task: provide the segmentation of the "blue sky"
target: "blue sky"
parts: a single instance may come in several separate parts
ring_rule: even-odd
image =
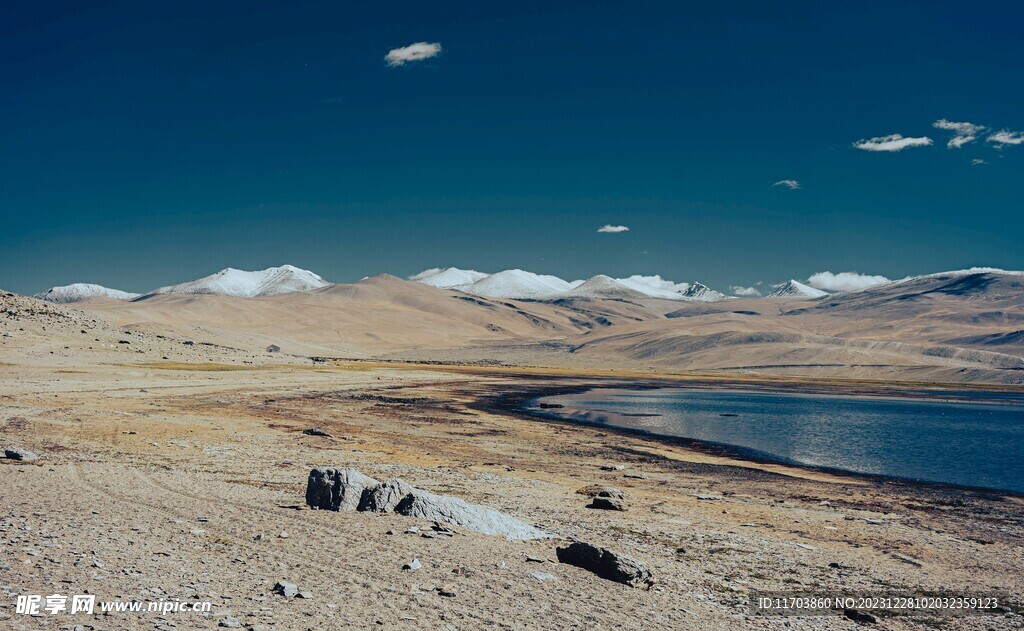
[[[1024,269],[1024,146],[987,141],[997,131],[1024,132],[1024,39],[1018,35],[1024,9],[1014,3],[764,2],[383,3],[382,2],[20,3],[0,25],[0,199],[4,237],[0,252],[0,287],[28,294],[56,284],[89,281],[136,292],[205,275],[227,266],[253,269],[290,262],[342,283],[383,271],[404,276],[428,267],[452,265],[490,271],[513,267],[563,276],[653,274],[725,287],[851,270],[891,277],[978,265]],[[933,144],[886,152],[857,149],[855,141],[892,135],[931,139]],[[433,57],[389,67],[385,55],[415,42],[438,43],[442,51]],[[985,126],[974,142],[947,149],[952,132],[932,127],[940,119]],[[597,233],[604,224],[629,226],[628,232]],[[798,191],[774,182],[798,180]]]

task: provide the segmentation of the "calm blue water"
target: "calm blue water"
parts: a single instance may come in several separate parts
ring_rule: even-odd
[[[582,393],[541,398],[535,403],[560,404],[565,408],[543,410],[571,419],[741,447],[769,459],[912,479],[1024,492],[1024,405],[1007,403],[971,403],[672,389],[642,391],[599,389]]]

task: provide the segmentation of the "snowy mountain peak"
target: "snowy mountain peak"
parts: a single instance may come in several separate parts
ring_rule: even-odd
[[[488,274],[472,270],[465,270],[453,267],[446,268],[431,268],[409,277],[410,280],[445,289],[473,283],[486,278]]]
[[[615,299],[642,299],[649,296],[628,286],[619,280],[603,275],[596,275],[567,291],[564,295],[570,297],[610,298]]]
[[[693,282],[686,290],[682,292],[683,298],[705,302],[715,302],[727,299],[726,295],[710,288],[702,283],[698,282]]]
[[[809,286],[794,280],[790,280],[780,286],[772,293],[767,296],[771,298],[785,297],[789,298],[817,298],[827,295],[829,293]]]
[[[518,269],[499,272],[482,278],[470,284],[460,285],[452,288],[471,294],[496,298],[520,298],[541,299],[555,296],[571,289],[571,284],[560,278],[553,276],[537,274]]]
[[[55,303],[71,303],[94,298],[107,298],[119,300],[130,300],[139,296],[139,294],[131,293],[94,284],[84,283],[76,283],[68,285],[50,288],[43,292],[34,295],[35,298]]]
[[[291,265],[284,265],[256,271],[249,271],[227,268],[209,276],[185,283],[159,288],[151,294],[209,294],[242,297],[268,296],[316,289],[328,285],[328,281],[314,273]]]

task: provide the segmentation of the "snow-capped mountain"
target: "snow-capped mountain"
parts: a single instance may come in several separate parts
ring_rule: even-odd
[[[618,279],[600,274],[587,280],[576,280],[569,282],[556,276],[536,274],[519,269],[507,270],[489,275],[481,272],[450,267],[429,269],[409,277],[410,280],[446,289],[454,289],[467,293],[496,298],[518,298],[541,299],[560,297],[567,292],[574,296],[599,297],[603,294],[630,297],[637,300],[645,297],[674,300],[695,300],[709,302],[726,299],[725,295],[699,283],[674,282],[657,275],[646,276],[636,275]]]
[[[34,295],[35,298],[55,303],[72,303],[93,298],[108,298],[120,300],[130,300],[139,296],[139,294],[131,293],[94,284],[84,283],[76,283],[68,285],[49,288],[43,292]]]
[[[705,302],[716,302],[729,298],[724,294],[712,289],[705,285],[699,282],[693,282],[686,290],[682,292],[682,296],[687,299]]]
[[[790,280],[780,286],[773,292],[766,297],[773,298],[785,297],[788,298],[817,298],[827,295],[829,293],[809,286],[794,280]]]
[[[604,298],[633,300],[646,298],[648,295],[634,289],[619,280],[603,275],[597,275],[574,287],[562,295],[568,297]]]
[[[288,265],[256,271],[245,271],[232,268],[227,268],[209,276],[185,283],[159,288],[146,295],[159,294],[210,294],[241,297],[269,296],[316,289],[331,284],[315,273]]]
[[[453,267],[446,268],[435,268],[429,269],[409,277],[409,280],[415,281],[436,287],[445,289],[464,285],[468,285],[487,277],[489,274],[472,270],[465,270]]]
[[[536,274],[518,269],[501,271],[469,284],[457,286],[452,288],[471,294],[496,298],[526,298],[539,299],[548,298],[570,290],[572,286],[569,282],[554,276]]]

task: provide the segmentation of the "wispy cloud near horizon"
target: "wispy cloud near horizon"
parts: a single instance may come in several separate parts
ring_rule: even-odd
[[[928,137],[905,137],[900,134],[892,134],[890,135],[859,140],[853,143],[854,147],[861,150],[875,152],[898,152],[911,147],[918,147],[929,146],[933,144],[933,140]]]
[[[802,188],[802,187],[799,181],[791,179],[784,179],[776,182],[771,186],[775,187],[780,186],[784,186],[791,190],[798,190]]]
[[[601,227],[596,231],[599,233],[617,233],[626,232],[630,230],[630,228],[624,225],[613,225],[607,224]]]
[[[437,56],[442,50],[442,46],[438,43],[418,42],[407,46],[393,49],[389,51],[385,57],[386,64],[391,67],[395,67],[403,65],[409,62],[420,61]]]
[[[762,294],[757,288],[752,286],[750,287],[736,286],[734,285],[729,288],[732,293],[737,296],[748,297],[752,297],[761,296]]]

